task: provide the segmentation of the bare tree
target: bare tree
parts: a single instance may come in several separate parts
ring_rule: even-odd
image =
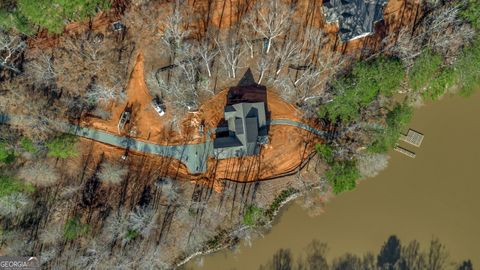
[[[5,68],[14,72],[21,73],[17,66],[17,61],[25,49],[26,45],[23,39],[19,36],[14,35],[7,33],[0,29],[0,67]]]
[[[211,66],[210,68],[211,63],[218,54],[219,52],[217,48],[211,46],[216,44],[207,36],[206,36],[197,42],[193,48],[193,50],[197,56],[201,59],[207,71],[208,75],[208,77],[212,77],[211,70]]]
[[[11,194],[1,197],[0,198],[0,216],[7,217],[14,217],[19,215],[25,211],[31,204],[32,203],[30,199],[26,194],[22,193],[11,193]]]
[[[384,154],[368,154],[364,155],[361,155],[358,159],[358,163],[357,165],[359,170],[362,177],[368,178],[376,176],[381,171],[385,169],[388,165],[388,155]]]
[[[279,75],[282,70],[289,65],[296,65],[300,62],[301,58],[300,56],[300,52],[302,48],[301,44],[296,40],[291,39],[287,39],[282,46],[274,50],[275,55],[276,59],[276,70],[275,75]]]
[[[258,60],[257,63],[257,67],[259,74],[258,84],[261,84],[262,81],[266,72],[267,72],[271,65],[271,63],[270,59],[268,59],[266,55],[262,55]]]
[[[231,33],[226,39],[221,41],[219,40],[216,41],[220,48],[221,56],[221,61],[230,78],[236,78],[236,74],[237,70],[240,66],[240,60],[245,52],[241,44],[239,44],[237,39],[235,35]]]
[[[312,99],[321,98],[325,93],[325,88],[326,84],[344,65],[345,61],[345,57],[342,57],[339,53],[333,52],[324,52],[314,63],[314,65],[312,65],[301,73],[293,82],[297,93],[297,102],[302,103]]]
[[[47,52],[43,51],[36,57],[26,64],[26,70],[30,75],[31,73],[35,83],[43,83],[50,84],[57,78],[62,74],[62,70],[55,66],[53,62],[52,56],[47,54]]]
[[[51,247],[49,248],[44,248],[40,254],[41,265],[44,265],[56,258],[58,255],[58,251],[56,247]]]
[[[292,81],[289,77],[285,76],[281,76],[281,77],[275,80],[274,80],[273,84],[276,89],[281,97],[285,100],[291,102],[295,102],[296,91],[295,87],[292,82]]]
[[[107,103],[110,101],[114,101],[123,100],[125,97],[123,90],[117,85],[110,87],[109,87],[105,85],[95,84],[90,87],[89,91],[87,91],[86,96],[87,100],[91,103],[95,104],[98,102]]]
[[[55,225],[51,226],[47,226],[40,232],[39,239],[43,245],[53,245],[57,243],[58,241],[62,240],[63,235],[63,231],[61,227],[58,225]]]
[[[440,239],[432,239],[430,243],[430,247],[428,252],[427,255],[427,265],[426,269],[433,270],[441,270],[446,269],[448,254],[446,250],[446,247],[438,240]]]
[[[401,251],[402,257],[402,267],[405,269],[415,270],[419,270],[426,269],[425,261],[425,257],[423,253],[420,249],[420,245],[418,241],[414,240],[407,245],[408,246],[403,246]]]
[[[163,32],[161,35],[161,39],[164,44],[169,48],[170,53],[173,58],[179,53],[181,53],[187,50],[189,46],[189,44],[183,41],[189,36],[190,32],[188,29],[188,24],[182,10],[183,6],[177,3],[171,15],[167,17],[163,26]]]
[[[413,60],[420,55],[425,47],[429,47],[440,53],[446,58],[447,62],[453,61],[463,45],[474,39],[475,32],[470,25],[464,23],[463,19],[459,16],[461,8],[457,2],[451,2],[431,10],[420,22],[414,29],[406,28],[401,29],[398,35],[394,33],[390,34],[384,41],[386,51],[399,57],[408,68],[413,64]]]
[[[152,230],[156,228],[156,222],[159,215],[155,213],[155,209],[151,207],[146,207],[142,208],[138,207],[129,214],[129,228],[134,230],[141,234],[142,236],[147,237],[150,235]]]
[[[117,240],[121,240],[124,244],[127,236],[129,225],[129,218],[127,213],[125,209],[121,208],[118,212],[111,215],[106,219],[103,231],[102,232],[102,239],[109,242],[113,242]]]
[[[33,162],[22,167],[18,174],[19,177],[32,184],[38,186],[50,186],[56,183],[60,179],[60,175],[57,169],[51,164],[45,161],[40,161],[36,162]]]
[[[256,1],[255,12],[251,12],[252,16],[248,17],[248,22],[255,31],[266,40],[266,55],[270,52],[273,40],[283,35],[287,29],[291,26],[291,18],[293,11],[290,7],[281,1],[271,0],[264,1]],[[252,15],[256,13],[256,17]]]
[[[173,112],[174,120],[180,120],[189,109],[193,105],[197,105],[199,102],[199,96],[194,84],[187,79],[181,76],[179,76],[175,72],[168,82],[166,78],[158,78],[157,84],[162,93],[166,98],[171,106],[170,107]],[[188,73],[188,68],[186,65],[182,70],[187,71]]]
[[[157,182],[156,186],[161,189],[162,195],[166,200],[168,204],[171,204],[178,201],[180,199],[180,195],[182,191],[176,182],[170,178],[163,178],[162,181]]]
[[[100,180],[101,181],[105,183],[112,184],[118,184],[123,181],[123,180],[125,176],[128,172],[128,168],[123,167],[119,163],[113,162],[103,161],[98,176]]]

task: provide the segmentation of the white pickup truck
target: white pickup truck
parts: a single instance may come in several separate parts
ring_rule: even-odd
[[[165,114],[165,109],[166,109],[165,105],[161,102],[159,98],[154,98],[151,102],[152,107],[154,108],[157,113],[161,116],[164,116]]]

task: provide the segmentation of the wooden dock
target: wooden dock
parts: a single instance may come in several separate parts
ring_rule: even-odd
[[[411,129],[409,129],[406,135],[402,134],[400,137],[400,141],[401,140],[417,147],[421,147],[420,146],[424,138],[424,135],[418,132]]]
[[[400,146],[396,145],[394,148],[394,150],[403,154],[409,157],[414,158],[416,157],[416,154],[415,153]]]

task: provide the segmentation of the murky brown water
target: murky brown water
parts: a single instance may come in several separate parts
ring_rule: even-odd
[[[190,262],[188,266],[197,269],[258,269],[259,265],[266,263],[278,248],[290,248],[294,255],[298,255],[314,238],[329,244],[329,259],[347,252],[362,254],[368,251],[377,252],[389,235],[396,233],[404,243],[417,238],[424,246],[435,235],[445,244],[454,260],[471,259],[476,267],[480,267],[480,90],[475,95],[467,99],[459,97],[449,97],[416,110],[410,127],[424,133],[425,139],[420,149],[408,147],[417,153],[417,159],[411,159],[396,152],[392,152],[388,169],[376,177],[362,182],[355,191],[340,195],[327,204],[325,213],[311,219],[297,204],[292,204],[285,208],[271,231],[263,238],[255,240],[252,247],[241,246],[238,251],[222,251],[212,255],[204,256],[203,267],[196,265],[195,260]]]

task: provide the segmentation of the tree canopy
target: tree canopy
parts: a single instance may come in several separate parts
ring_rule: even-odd
[[[356,181],[360,176],[358,169],[354,161],[335,161],[330,167],[325,174],[326,177],[329,183],[332,185],[333,191],[336,194],[343,193],[341,192],[352,190],[356,187]]]
[[[435,76],[439,69],[443,61],[442,57],[440,54],[433,52],[429,50],[425,50],[415,61],[414,64],[409,73],[409,83],[411,88],[415,91],[419,91],[426,87]]]
[[[372,144],[368,148],[369,151],[375,153],[382,153],[386,152],[392,148],[395,144],[399,138],[403,128],[408,124],[411,118],[413,113],[413,109],[407,105],[398,104],[387,114],[386,125],[377,135],[377,137]]]
[[[333,83],[333,89],[335,93],[334,99],[320,108],[319,115],[321,118],[326,117],[333,121],[339,120],[345,122],[356,119],[358,116],[360,108],[369,104],[380,94],[387,96],[391,96],[399,86],[404,77],[405,71],[400,61],[395,58],[389,58],[379,57],[369,61],[362,61],[354,64],[351,73]]]
[[[51,140],[46,144],[48,149],[48,156],[53,157],[65,159],[65,158],[72,157],[77,155],[77,152],[75,148],[76,137],[71,135],[64,134],[64,135],[59,136]]]
[[[3,175],[0,175],[0,197],[8,196],[9,195],[13,193],[27,192],[31,192],[34,191],[34,187],[32,185],[26,184],[12,177]]]
[[[33,28],[36,26],[47,29],[52,33],[62,33],[65,23],[75,20],[82,20],[96,14],[99,9],[108,9],[110,5],[109,0],[37,0],[33,1],[29,0],[19,0],[13,1],[11,0],[0,6],[0,26],[7,28],[13,28],[26,34],[34,33]]]

